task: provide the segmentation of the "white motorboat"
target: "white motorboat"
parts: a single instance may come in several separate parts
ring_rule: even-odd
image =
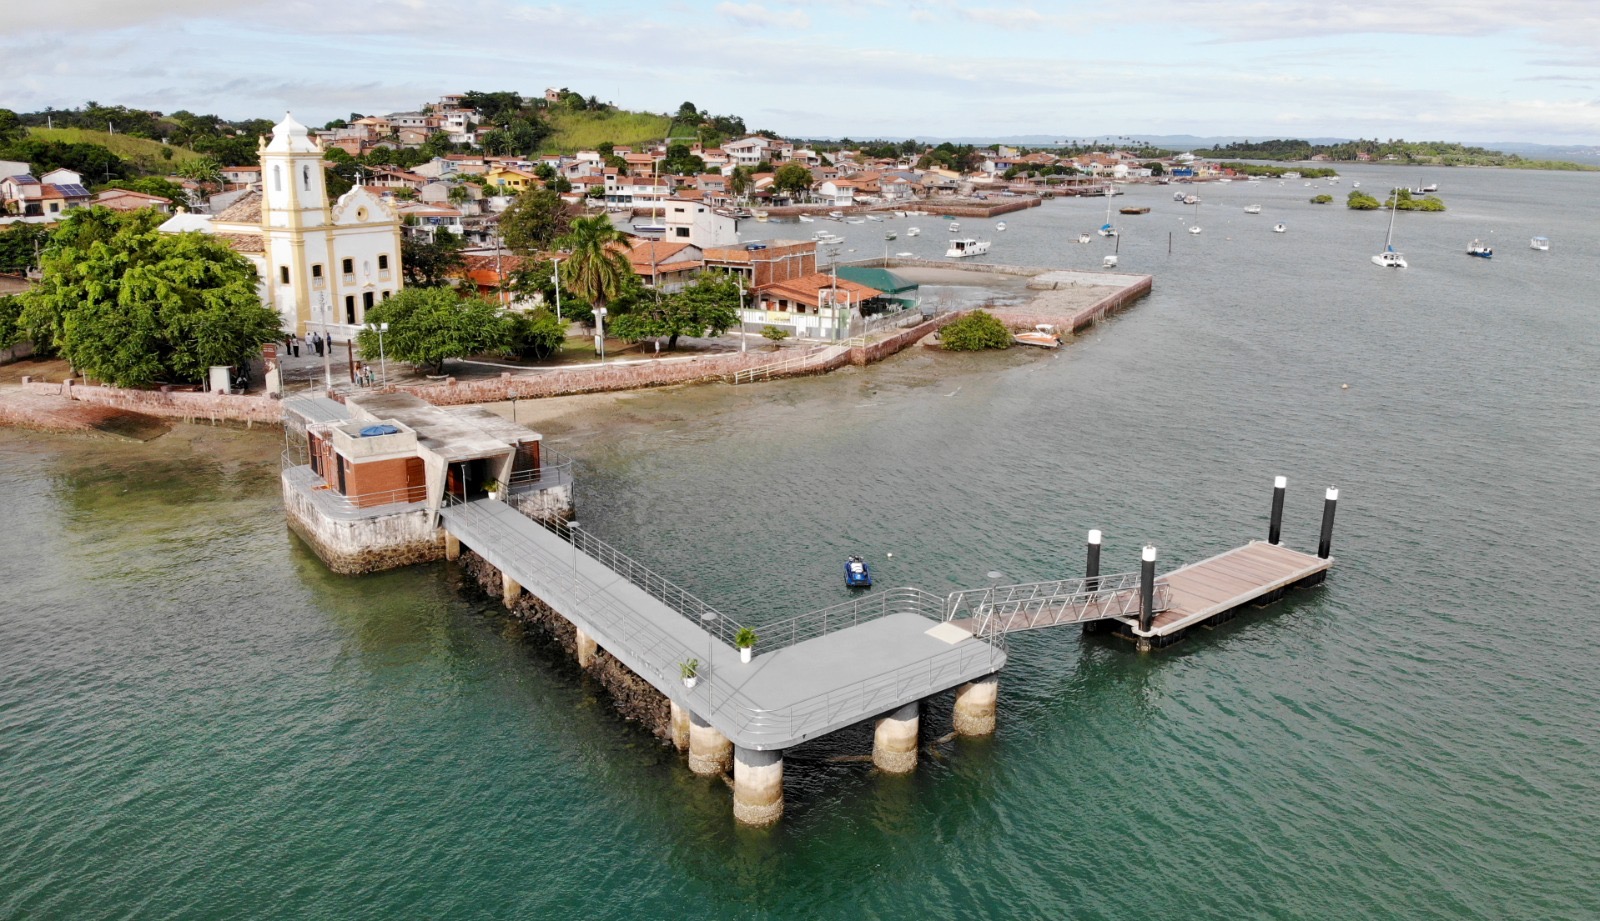
[[[1285,233],[1287,229],[1286,225],[1279,221],[1273,228],[1273,232],[1278,233]]]
[[[1057,334],[1053,326],[1049,324],[1037,324],[1034,329],[1014,334],[1013,341],[1018,344],[1053,349],[1059,348],[1062,343],[1061,337]]]
[[[1398,201],[1398,189],[1391,192],[1391,217],[1384,251],[1371,257],[1373,263],[1382,267],[1393,268],[1407,268],[1408,264],[1401,253],[1395,251],[1392,245],[1394,222]]]
[[[863,224],[867,221],[863,218],[849,218],[845,220],[845,223],[850,224]]]
[[[1083,244],[1087,244],[1091,242],[1091,235],[1087,233],[1081,233],[1078,238],[1078,243]]]
[[[914,226],[907,229],[907,235],[912,237],[920,235],[920,228]]]
[[[948,226],[948,231],[953,233],[959,232],[960,226],[958,222],[952,221]]]
[[[1114,254],[1108,254],[1102,258],[1102,266],[1108,268],[1116,267],[1118,264],[1118,256]]]
[[[1548,238],[1543,236],[1536,236],[1531,239],[1530,246],[1531,249],[1542,251],[1549,251],[1550,247],[1550,242]]]
[[[1245,207],[1244,213],[1249,214],[1260,214],[1262,211],[1262,207],[1258,204],[1253,204]]]
[[[996,223],[996,230],[1003,232],[1006,230],[1006,223],[1003,221]]]
[[[956,238],[951,240],[946,254],[947,258],[962,258],[981,255],[988,253],[991,246],[991,241],[981,241],[974,238]]]
[[[1493,250],[1491,246],[1483,243],[1477,239],[1472,240],[1467,249],[1467,254],[1470,256],[1487,259],[1492,258],[1493,254]]]
[[[807,223],[811,223],[815,222],[815,218],[807,215],[800,215],[797,219],[801,222]]]
[[[1117,231],[1111,222],[1111,216],[1112,198],[1113,192],[1112,188],[1109,184],[1105,190],[1105,194],[1107,201],[1105,222],[1098,232],[1101,237],[1113,237],[1117,236]]]
[[[1181,191],[1177,191],[1179,192],[1174,192],[1173,199],[1176,202],[1183,202],[1185,199],[1185,194]]]

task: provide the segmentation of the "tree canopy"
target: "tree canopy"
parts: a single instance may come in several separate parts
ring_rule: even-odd
[[[811,172],[802,165],[797,163],[788,163],[778,168],[774,176],[773,187],[776,191],[798,194],[809,190],[813,180]]]
[[[602,308],[622,292],[627,279],[635,275],[631,265],[622,252],[612,246],[622,242],[623,235],[605,214],[573,219],[568,233],[555,242],[571,254],[559,265],[563,288],[573,292],[596,308]]]
[[[569,231],[572,220],[566,210],[566,204],[555,191],[548,189],[531,189],[519,193],[501,215],[499,220],[500,236],[507,247],[524,255],[548,249],[557,238]]]
[[[939,334],[943,349],[959,351],[1009,348],[1012,343],[1011,333],[1000,320],[984,310],[977,310],[943,327]]]
[[[480,297],[461,298],[449,287],[405,288],[366,312],[367,324],[389,323],[380,340],[377,330],[365,328],[358,334],[358,343],[363,354],[379,355],[380,346],[388,357],[441,373],[448,359],[504,350],[512,344],[512,330],[506,317],[497,305]]]
[[[719,335],[739,322],[740,289],[738,281],[730,274],[713,272],[700,275],[693,284],[679,291],[656,298],[642,298],[628,312],[615,317],[611,327],[612,333],[623,340],[635,342],[647,338],[668,338],[668,349],[674,349],[680,336]]]
[[[52,348],[86,376],[119,386],[146,386],[159,382],[202,381],[211,365],[242,365],[256,355],[261,344],[279,336],[280,318],[259,301],[256,269],[219,239],[199,233],[165,234],[155,229],[164,215],[148,210],[117,214],[101,207],[75,210],[53,238],[41,261],[42,280],[24,295],[21,322],[38,345]]]
[[[464,243],[460,235],[441,229],[436,232],[432,239],[404,235],[401,242],[401,262],[407,285],[422,287],[436,287],[446,284],[449,276],[465,264],[462,254]]]
[[[1352,190],[1347,197],[1347,208],[1354,210],[1375,210],[1383,206],[1375,197],[1358,190]]]

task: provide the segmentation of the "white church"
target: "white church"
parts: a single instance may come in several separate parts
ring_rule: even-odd
[[[356,186],[330,205],[324,182],[321,148],[310,138],[307,128],[287,115],[260,148],[262,191],[250,191],[216,216],[178,214],[160,227],[167,232],[198,231],[217,235],[257,267],[262,301],[279,312],[284,330],[303,336],[325,329],[337,341],[352,339],[365,321],[366,312],[402,287],[400,218],[392,205],[365,187]]]

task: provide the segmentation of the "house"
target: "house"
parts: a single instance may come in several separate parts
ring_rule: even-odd
[[[26,218],[61,219],[69,209],[88,204],[92,201],[92,194],[81,184],[45,182],[26,173],[0,178],[0,210],[7,214]],[[61,179],[76,178],[78,174],[69,170],[56,170],[46,175]]]
[[[258,186],[262,175],[260,166],[228,166],[220,170],[223,182],[227,185],[236,186]]]
[[[426,239],[430,241],[436,239],[439,231],[444,230],[460,236],[464,234],[461,211],[449,205],[418,202],[403,205],[397,209],[403,223],[402,232],[409,237]]]
[[[417,165],[411,168],[411,172],[423,177],[434,180],[449,178],[455,176],[459,171],[456,163],[444,157],[433,157],[429,161]]]
[[[811,241],[772,240],[722,247],[710,247],[702,248],[706,268],[731,272],[743,277],[746,289],[754,289],[816,273],[816,243]]]
[[[837,207],[852,206],[855,202],[860,183],[853,179],[831,179],[822,182],[818,185],[815,191],[816,200]]]
[[[83,186],[83,177],[79,172],[64,168],[57,168],[38,177],[40,182],[45,184]]]
[[[775,140],[758,135],[724,143],[721,148],[722,152],[727,155],[735,166],[753,167],[762,162],[776,163],[791,159],[793,155],[793,146],[787,142]]]
[[[678,197],[663,201],[660,216],[666,229],[664,239],[669,242],[691,244],[700,248],[733,246],[738,243],[737,220],[728,214],[718,211],[706,202]]]
[[[172,214],[172,201],[166,198],[123,189],[109,189],[97,194],[92,203],[96,206],[106,207],[116,211],[131,211],[147,208],[152,208],[164,214]]]
[[[406,393],[348,394],[341,403],[324,396],[295,395],[283,401],[289,460],[279,478],[288,524],[333,571],[350,575],[445,558],[450,543],[440,526],[440,508],[447,502],[483,500],[489,494],[524,515],[541,520],[566,520],[573,514],[570,463],[543,448],[541,434],[477,407],[443,409]]]
[[[634,271],[645,285],[666,292],[678,291],[689,285],[704,265],[700,248],[687,243],[636,238],[631,241],[625,254]]]
[[[379,188],[390,189],[409,189],[415,191],[428,183],[429,179],[421,175],[401,169],[384,167],[373,170],[367,181],[368,185]]]
[[[262,190],[245,192],[231,206],[207,221],[202,215],[177,214],[161,226],[162,232],[212,232],[257,267],[262,301],[279,312],[283,329],[302,336],[325,325],[336,340],[351,339],[365,321],[365,313],[402,286],[399,215],[376,191],[358,185],[330,204],[323,179],[322,154],[305,127],[287,115],[259,148],[265,178]]]
[[[776,326],[789,329],[795,337],[834,340],[849,338],[855,321],[863,315],[862,308],[883,297],[884,291],[826,273],[816,273],[780,280],[755,288],[755,306],[741,311],[741,322]]]
[[[496,165],[488,170],[486,174],[490,185],[500,190],[501,194],[516,194],[522,191],[539,187],[543,184],[536,174],[523,169],[501,165]]]

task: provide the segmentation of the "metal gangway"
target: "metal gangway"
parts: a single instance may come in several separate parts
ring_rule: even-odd
[[[999,586],[953,592],[946,599],[944,620],[968,631],[987,642],[1002,643],[1004,634],[1026,630],[1085,623],[1118,617],[1137,617],[1140,612],[1141,576],[1135,572],[1083,578]],[[1166,611],[1171,602],[1171,591],[1165,579],[1157,578],[1152,590],[1152,614]]]

